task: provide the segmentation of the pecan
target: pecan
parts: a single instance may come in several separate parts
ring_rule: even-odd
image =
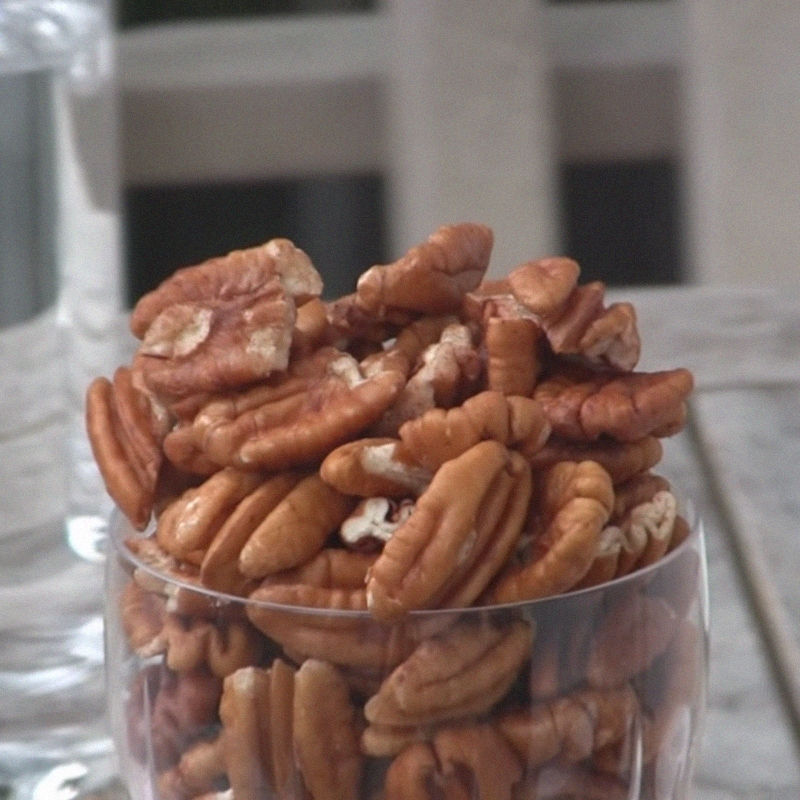
[[[548,474],[542,502],[546,527],[536,544],[536,550],[530,562],[508,569],[491,591],[493,601],[502,603],[547,596],[570,590],[586,574],[595,558],[600,534],[608,519],[613,501],[613,491],[609,475],[595,462],[564,462],[555,466]]]
[[[320,299],[315,297],[297,308],[297,312],[291,342],[291,358],[298,358],[308,355],[320,346],[331,343],[332,333],[326,311],[326,306]]]
[[[654,494],[650,500],[643,501],[631,508],[619,524],[623,533],[622,544],[622,551],[616,573],[619,576],[653,563],[662,557],[667,551],[672,538],[677,516],[677,502],[671,491],[663,490]]]
[[[539,343],[542,336],[542,328],[533,319],[493,317],[486,320],[484,338],[487,355],[487,378],[488,388],[509,395],[530,396],[541,372],[541,361],[539,355]]]
[[[156,771],[161,772],[175,766],[186,749],[202,737],[207,728],[215,721],[221,690],[221,680],[204,670],[175,674],[162,665],[149,667],[138,674],[134,680],[127,705],[128,739],[134,758],[146,764],[150,745]]]
[[[261,474],[227,468],[214,474],[198,487],[189,489],[163,511],[159,518],[156,533],[157,541],[166,551],[179,558],[184,558],[196,551],[204,551],[238,504],[264,481]]]
[[[225,776],[224,753],[224,739],[220,735],[213,739],[200,741],[190,747],[181,756],[179,763],[172,769],[161,774],[158,779],[158,789],[161,800],[190,800],[206,793],[211,792],[222,783]]]
[[[357,796],[363,767],[363,759],[360,752],[355,710],[350,701],[348,686],[335,667],[322,661],[309,659],[302,664],[295,675],[293,711],[293,738],[295,755],[305,782],[315,800],[350,800]]]
[[[546,317],[543,323],[548,340],[553,351],[558,354],[572,354],[580,352],[579,346],[583,336],[587,329],[597,317],[603,313],[603,304],[606,286],[599,280],[591,283],[573,288],[562,307],[555,313]]]
[[[172,465],[184,471],[195,475],[210,476],[222,469],[222,466],[212,461],[200,448],[195,441],[191,421],[179,421],[165,436],[162,445],[164,455]]]
[[[399,436],[409,453],[419,464],[434,471],[447,461],[457,457],[482,440],[491,439],[510,447],[519,448],[529,457],[540,449],[548,439],[550,427],[539,404],[530,398],[508,397],[497,391],[485,391],[471,397],[458,407],[449,410],[431,409],[419,417],[405,422],[399,430]]]
[[[530,475],[502,444],[485,440],[441,467],[428,488],[418,499],[414,511],[406,522],[396,530],[370,571],[367,583],[367,594],[370,610],[376,618],[383,620],[397,619],[411,609],[435,606],[462,582],[495,538],[507,539],[519,534],[523,523],[530,490]]]
[[[565,375],[553,377],[538,384],[533,396],[541,402],[556,435],[574,441],[594,441],[604,434],[624,442],[633,442],[650,435],[668,436],[678,432],[684,425],[686,413],[686,400],[693,387],[693,378],[688,370],[679,369],[670,371],[651,373],[631,373],[623,376],[605,375],[582,380]]]
[[[380,314],[387,308],[407,310],[420,313],[439,314],[457,311],[465,294],[478,286],[488,265],[493,241],[493,234],[487,226],[470,223],[439,227],[424,243],[412,248],[400,259],[388,265],[374,266],[361,275],[357,284],[357,304],[370,312]]]
[[[244,594],[250,582],[239,568],[239,558],[243,548],[258,526],[297,485],[302,478],[302,474],[289,472],[268,479],[240,501],[216,532],[204,555],[200,568],[200,579],[203,585],[221,592],[233,594]]]
[[[609,474],[615,486],[624,482],[656,465],[661,460],[663,453],[663,446],[658,438],[650,436],[631,442],[620,442],[602,436],[593,442],[574,442],[551,436],[539,451],[531,452],[523,446],[522,452],[529,460],[534,471],[543,471],[562,461],[594,461],[600,464]]]
[[[315,473],[303,479],[289,491],[255,529],[239,553],[238,568],[246,577],[257,578],[297,566],[307,561],[320,551],[326,539],[347,517],[355,505],[355,500],[340,493],[328,485]]]
[[[432,475],[428,469],[419,465],[401,442],[392,438],[383,437],[361,439],[341,445],[328,454],[320,466],[320,474],[323,480],[342,493],[363,497],[404,497],[421,493],[430,483]]]
[[[120,619],[129,647],[135,651],[139,651],[143,648],[147,648],[162,630],[166,619],[166,604],[164,598],[143,589],[135,580],[130,580],[124,586],[119,599]]]
[[[485,713],[505,696],[530,652],[533,636],[531,625],[523,621],[516,621],[504,627],[496,628],[487,623],[476,625],[460,625],[443,634],[423,641],[410,656],[387,677],[376,694],[367,701],[364,708],[365,717],[370,723],[397,726],[430,724]]]
[[[586,674],[589,685],[599,688],[610,688],[622,685],[635,676],[649,668],[653,661],[666,650],[676,630],[677,617],[674,611],[664,600],[637,592],[631,592],[619,599],[601,620],[589,652]]]
[[[580,762],[596,751],[623,739],[629,734],[633,720],[639,709],[635,693],[628,684],[618,689],[603,690],[589,689],[578,690],[526,709],[508,712],[498,718],[495,725],[529,769],[539,767],[555,759],[564,764]]]
[[[132,382],[129,368],[121,367],[115,373],[113,383],[102,377],[95,379],[88,388],[86,399],[86,426],[93,454],[109,494],[135,528],[143,530],[150,520],[161,461],[160,441],[147,397],[136,390]]]
[[[413,743],[432,740],[435,730],[433,726],[391,726],[375,724],[369,724],[364,730],[361,736],[361,750],[365,755],[378,758],[395,757]]]
[[[508,283],[516,299],[532,312],[543,318],[549,317],[560,311],[576,284],[581,270],[573,259],[555,257],[526,262],[515,269],[507,277]]]
[[[399,309],[382,309],[377,313],[364,309],[358,302],[357,295],[352,293],[325,304],[326,315],[331,331],[337,334],[343,339],[358,342],[381,343],[395,336],[417,318],[417,314]]]
[[[454,324],[444,329],[438,342],[429,346],[420,357],[420,364],[408,381],[395,401],[373,428],[374,435],[394,436],[405,421],[414,418],[435,407],[449,408],[461,400],[462,396],[479,377],[481,368],[480,356],[472,341],[472,333],[466,325]]]
[[[391,369],[369,378],[363,376],[357,362],[348,354],[327,347],[294,364],[287,379],[274,385],[258,386],[241,394],[222,397],[207,404],[194,420],[193,427],[196,442],[209,457],[218,463],[253,470],[264,469],[277,471],[321,459],[332,449],[355,435],[379,418],[397,396],[405,382],[404,375]]]

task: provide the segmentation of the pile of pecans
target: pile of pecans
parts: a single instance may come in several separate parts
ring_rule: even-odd
[[[140,664],[128,700],[128,746],[142,759],[152,757],[162,800],[208,797],[402,800],[627,797],[633,719],[652,781],[677,708],[694,703],[702,688],[701,636],[690,618],[700,564],[693,549],[668,562],[669,574],[615,591],[566,595],[575,605],[559,620],[518,603],[599,585],[657,563],[690,533],[668,481],[650,472],[663,456],[660,439],[682,430],[693,381],[689,371],[635,372],[641,346],[633,306],[606,302],[603,283],[578,284],[579,266],[565,257],[523,263],[502,280],[484,280],[494,237],[485,225],[467,223],[442,227],[393,264],[374,266],[361,275],[354,293],[331,302],[321,301],[322,281],[305,253],[282,238],[180,270],[136,304],[130,327],[141,342],[131,364],[91,383],[87,398],[87,428],[109,493],[139,534],[126,541],[136,568],[119,598],[119,612],[131,652]]]

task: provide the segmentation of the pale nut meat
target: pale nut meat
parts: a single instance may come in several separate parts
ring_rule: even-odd
[[[396,726],[432,724],[487,712],[506,694],[530,653],[534,632],[531,623],[517,620],[503,627],[495,627],[485,622],[475,625],[462,624],[442,634],[423,641],[383,682],[378,692],[365,703],[364,714],[369,723]]]
[[[360,751],[356,709],[350,702],[348,685],[335,667],[323,661],[308,658],[295,673],[293,712],[293,739],[295,756],[304,780],[314,800],[351,800],[357,796],[363,768],[363,757]]]
[[[531,398],[514,396],[508,397],[499,392],[491,390],[477,393],[453,409],[431,409],[419,417],[405,422],[399,430],[399,436],[410,456],[425,468],[434,471],[447,461],[457,457],[482,440],[495,440],[511,448],[520,449],[528,459],[545,446],[550,434],[550,425],[541,406]]]
[[[250,578],[258,578],[295,567],[309,560],[321,550],[328,536],[336,530],[352,511],[356,503],[355,499],[341,494],[323,481],[317,472],[304,478],[292,488],[255,528],[241,550],[238,560],[238,567],[242,574]]]
[[[395,531],[370,571],[366,588],[370,611],[378,620],[391,621],[403,616],[410,610],[435,606],[468,574],[501,527],[507,524],[518,524],[517,535],[525,519],[502,520],[502,515],[518,481],[529,481],[530,477],[511,456],[504,446],[494,441],[484,441],[477,444],[459,457],[447,462],[439,469],[427,490],[418,498],[414,511],[406,522]]]
[[[349,517],[342,523],[339,533],[340,538],[347,547],[354,550],[367,552],[380,549],[392,536],[397,529],[410,517],[414,510],[414,502],[408,499],[397,502],[384,497],[370,497],[361,501]]]
[[[320,475],[325,482],[344,494],[368,498],[377,496],[399,498],[421,494],[433,478],[430,469],[420,465],[408,451],[402,442],[389,437],[377,437],[356,440],[342,445],[330,452],[320,465]]]
[[[141,531],[146,528],[151,516],[158,474],[161,463],[160,444],[152,432],[152,424],[142,409],[140,395],[135,398],[136,391],[128,380],[122,378],[129,370],[120,367],[113,383],[105,378],[96,378],[88,387],[86,399],[86,427],[93,454],[109,494],[134,527]]]
[[[668,551],[676,524],[678,507],[676,497],[669,491],[663,490],[654,494],[651,500],[641,502],[633,507],[620,525],[625,534],[624,541],[637,544],[629,549],[635,552],[636,558],[621,560],[615,576],[620,576],[654,563]]]
[[[546,526],[537,543],[530,561],[512,567],[502,574],[490,592],[491,600],[500,604],[549,596],[570,590],[585,576],[595,558],[600,535],[609,518],[613,501],[613,489],[610,478],[603,468],[594,462],[565,462],[555,466],[548,474],[542,503]]]
[[[543,406],[556,436],[575,441],[594,441],[603,435],[625,442],[634,442],[648,436],[671,436],[683,428],[686,416],[686,400],[694,387],[691,373],[684,368],[661,372],[601,376],[584,379],[563,375],[550,378],[537,385],[534,396]]]
[[[387,370],[371,377],[365,377],[353,357],[334,348],[324,347],[292,366],[287,379],[274,385],[259,386],[239,394],[220,398],[207,404],[194,420],[193,429],[196,443],[210,458],[220,464],[253,470],[263,469],[277,471],[321,460],[332,449],[356,435],[378,419],[396,398],[405,383],[404,375],[393,370]]]
[[[552,257],[527,262],[514,269],[507,277],[508,283],[516,299],[529,310],[542,318],[547,318],[557,313],[563,306],[576,285],[580,272],[579,265],[572,258]]]
[[[493,234],[488,226],[472,223],[441,226],[423,243],[412,248],[398,260],[388,265],[375,265],[362,274],[357,283],[357,302],[364,309],[379,314],[386,308],[394,308],[429,314],[440,314],[457,311],[465,294],[478,286],[488,266],[493,242]]]

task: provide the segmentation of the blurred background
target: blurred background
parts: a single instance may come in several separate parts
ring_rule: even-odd
[[[352,290],[356,275],[372,264],[393,259],[440,224],[467,218],[492,224],[497,238],[492,270],[501,275],[521,261],[557,252],[579,260],[584,280],[602,279],[612,286],[792,279],[795,271],[800,185],[789,147],[798,140],[798,12],[785,0],[720,4],[710,0],[563,0],[487,3],[476,0],[225,0],[117,0],[127,302],[131,304],[177,267],[277,236],[288,236],[308,252],[324,276],[328,297]]]

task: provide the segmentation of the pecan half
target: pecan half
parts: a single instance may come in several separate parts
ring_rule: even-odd
[[[419,417],[405,422],[398,432],[407,452],[420,464],[434,472],[447,461],[458,457],[480,441],[489,439],[497,441],[509,447],[518,448],[529,458],[545,445],[550,433],[550,426],[541,407],[536,401],[525,397],[507,397],[496,391],[485,391],[471,397],[454,409],[431,409]]]
[[[608,520],[613,502],[613,489],[609,475],[595,462],[564,462],[555,466],[548,474],[542,502],[546,528],[536,543],[535,552],[530,562],[510,569],[502,575],[491,591],[491,597],[495,602],[504,603],[553,595],[573,588],[589,569],[596,555],[600,533]]]
[[[492,317],[484,322],[484,339],[487,356],[487,378],[488,388],[509,395],[529,396],[533,391],[542,368],[539,353],[539,345],[543,332],[541,326],[532,319]]]
[[[361,275],[357,284],[357,302],[363,309],[380,314],[385,308],[395,308],[430,314],[441,314],[458,310],[464,294],[478,286],[488,266],[493,240],[492,231],[487,226],[471,223],[439,227],[425,242],[412,248],[400,259],[388,265],[374,266]]]
[[[297,566],[307,561],[319,552],[327,538],[347,517],[355,505],[355,499],[341,494],[324,482],[318,474],[312,474],[295,485],[253,531],[239,554],[238,567],[244,576],[257,578]]]
[[[293,706],[293,734],[294,752],[306,785],[315,800],[351,800],[357,796],[363,767],[363,758],[360,751],[355,708],[350,703],[348,685],[334,666],[319,660],[309,659],[304,662],[295,674]]]
[[[508,283],[516,299],[532,312],[543,318],[551,316],[558,312],[563,306],[576,284],[580,273],[579,265],[573,259],[554,257],[527,262],[514,269],[507,277]]]
[[[303,300],[320,293],[322,286],[320,277],[305,254],[286,240],[273,240],[261,246],[238,251],[178,271],[155,290],[140,299],[131,315],[131,329],[142,341],[135,363],[146,384],[159,395],[171,398],[185,397],[199,391],[217,392],[233,386],[243,385],[287,367],[296,315],[295,298]]]
[[[624,442],[633,442],[650,435],[669,436],[679,431],[684,425],[686,414],[685,402],[693,387],[693,377],[687,369],[677,369],[672,371],[649,373],[632,373],[620,376],[606,375],[583,380],[565,375],[553,377],[538,384],[533,396],[541,402],[556,435],[574,441],[594,441],[604,434]]]
[[[93,454],[109,494],[135,528],[143,531],[150,519],[162,457],[157,422],[148,398],[136,389],[129,369],[121,366],[115,373],[113,383],[102,377],[95,379],[88,388],[86,399],[86,427]]]
[[[396,619],[412,609],[431,607],[447,596],[468,574],[500,530],[513,527],[513,534],[518,535],[522,527],[527,500],[513,491],[518,483],[530,493],[530,476],[502,444],[485,440],[441,467],[428,488],[419,498],[411,517],[393,534],[370,571],[367,583],[367,594],[370,610],[376,618],[386,621]]]
[[[361,439],[341,445],[326,456],[320,467],[320,475],[324,481],[342,493],[362,497],[405,497],[419,494],[429,485],[432,475],[429,468],[421,467],[400,441],[387,437]]]
[[[195,439],[202,451],[218,463],[252,470],[265,469],[277,471],[321,459],[332,449],[358,433],[377,420],[395,399],[406,381],[402,374],[389,369],[371,377],[365,377],[353,357],[333,348],[323,348],[293,366],[287,379],[275,385],[258,386],[241,394],[223,397],[209,403],[196,416],[193,425]]]
[[[424,725],[481,714],[487,711],[505,696],[530,652],[534,631],[528,622],[515,621],[507,626],[496,628],[487,623],[458,626],[445,633],[422,642],[412,654],[386,678],[376,695],[369,699],[364,708],[365,717],[370,723],[397,726]]]

